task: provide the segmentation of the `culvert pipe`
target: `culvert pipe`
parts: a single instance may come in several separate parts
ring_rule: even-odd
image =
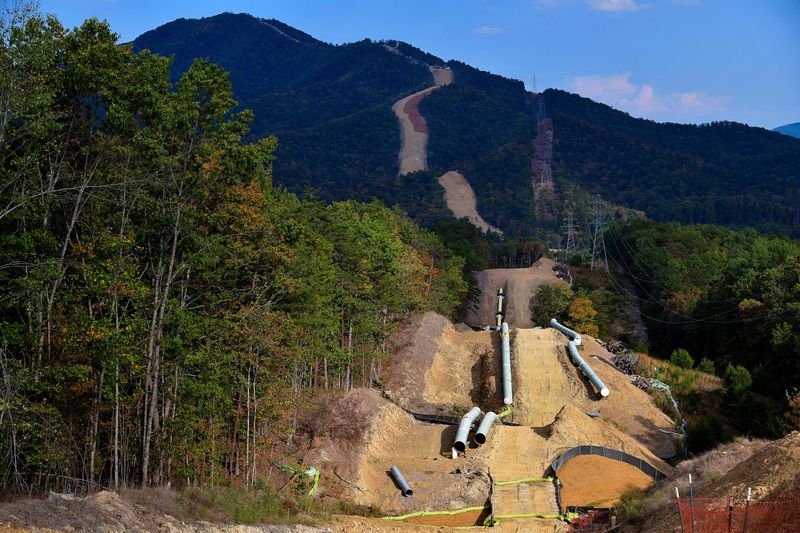
[[[581,335],[575,331],[561,324],[554,318],[549,321],[550,326],[560,331],[572,339],[572,342],[577,346],[581,345]]]
[[[469,433],[472,424],[477,420],[481,413],[480,407],[474,407],[464,415],[462,417],[459,423],[453,447],[458,452],[465,452]]]
[[[390,471],[392,476],[401,488],[403,495],[408,497],[413,495],[413,491],[398,468],[392,465]]]
[[[503,382],[504,404],[507,405],[511,405],[513,400],[511,368],[510,346],[509,331],[508,322],[503,322],[501,329],[502,370]]]
[[[582,371],[600,393],[602,397],[607,397],[609,394],[609,390],[597,375],[578,353],[576,345],[573,341],[569,341],[567,344],[570,355],[574,362],[579,366]]]
[[[474,437],[474,440],[476,444],[480,445],[485,443],[487,439],[489,431],[497,418],[497,414],[492,411],[488,411],[484,416],[478,428]]]

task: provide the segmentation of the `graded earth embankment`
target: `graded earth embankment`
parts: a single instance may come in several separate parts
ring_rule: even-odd
[[[444,199],[448,208],[457,219],[466,218],[475,226],[485,232],[493,232],[503,235],[501,230],[485,221],[478,212],[476,196],[471,186],[464,176],[459,171],[449,171],[438,178],[438,182],[445,190]]]
[[[505,320],[511,327],[524,328],[533,327],[530,310],[530,300],[534,289],[544,283],[566,283],[555,275],[553,269],[555,262],[547,258],[542,258],[528,268],[492,269],[476,272],[475,275],[481,294],[480,298],[468,307],[465,322],[471,326],[477,327],[485,325],[494,325],[497,305],[497,292],[500,287],[504,288],[506,294],[505,305]]]

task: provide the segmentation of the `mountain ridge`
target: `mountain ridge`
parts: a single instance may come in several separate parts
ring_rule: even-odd
[[[275,167],[276,180],[295,192],[314,187],[324,199],[377,199],[398,205],[422,223],[449,217],[436,176],[459,169],[476,192],[482,217],[514,238],[537,236],[557,245],[561,217],[568,206],[588,213],[591,194],[599,194],[620,207],[641,211],[656,220],[719,224],[797,236],[800,230],[800,141],[763,129],[727,121],[697,126],[641,120],[605,105],[554,88],[537,94],[526,91],[522,82],[480,70],[456,60],[447,61],[404,42],[363,40],[334,46],[274,19],[261,19],[245,14],[226,13],[201,19],[179,19],[146,33],[134,40],[133,47],[176,57],[172,73],[184,71],[195,57],[206,57],[228,70],[239,104],[255,111],[252,139],[275,133],[280,140]],[[421,100],[420,109],[430,129],[428,152],[430,173],[398,178],[399,127],[390,107],[396,100],[432,85],[429,67],[436,63],[452,68],[455,82]],[[542,101],[555,126],[553,170],[555,187],[547,217],[540,216],[532,190],[532,143],[535,136],[538,103]]]

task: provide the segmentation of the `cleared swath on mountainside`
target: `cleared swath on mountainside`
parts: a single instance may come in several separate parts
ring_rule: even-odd
[[[526,92],[523,83],[476,69],[458,61],[445,61],[405,43],[364,41],[336,46],[322,42],[283,23],[244,15],[223,14],[200,20],[181,19],[146,33],[134,41],[134,46],[176,56],[173,76],[184,70],[194,57],[207,57],[228,70],[240,105],[254,109],[253,138],[274,132],[281,138],[275,167],[277,180],[298,193],[306,186],[318,188],[323,199],[376,198],[399,205],[420,222],[449,217],[436,177],[450,170],[460,169],[474,190],[484,219],[513,238],[536,235],[554,239],[558,232],[560,210],[567,195],[581,201],[575,191],[600,195],[617,205],[637,209],[658,220],[756,227],[761,230],[792,235],[800,233],[800,140],[766,130],[728,122],[701,126],[665,124],[634,118],[609,107],[563,91],[548,90],[538,95]],[[455,82],[422,100],[419,108],[429,127],[428,160],[431,173],[397,179],[400,133],[391,104],[430,85],[429,64],[447,65],[455,73]],[[536,132],[536,104],[542,96],[555,130],[554,165],[556,216],[547,221],[535,219],[531,186],[531,144]]]

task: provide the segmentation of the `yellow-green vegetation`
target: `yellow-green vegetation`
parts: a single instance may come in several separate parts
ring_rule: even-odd
[[[176,81],[170,78],[171,59],[122,45],[106,23],[91,19],[71,31],[54,19],[27,12],[5,17],[0,28],[0,91],[5,115],[0,125],[0,399],[0,489],[27,491],[67,490],[70,479],[112,487],[128,485],[258,486],[268,466],[265,456],[278,441],[290,447],[306,397],[371,384],[392,333],[405,317],[431,309],[452,317],[466,293],[462,259],[453,255],[434,234],[422,230],[403,214],[377,203],[339,202],[326,205],[310,194],[302,199],[271,185],[277,138],[244,143],[253,114],[238,109],[226,71],[205,60],[194,61]],[[253,507],[271,508],[270,494],[263,493]],[[234,497],[224,491],[212,495],[221,507]],[[235,508],[235,515],[250,516],[247,508]]]

